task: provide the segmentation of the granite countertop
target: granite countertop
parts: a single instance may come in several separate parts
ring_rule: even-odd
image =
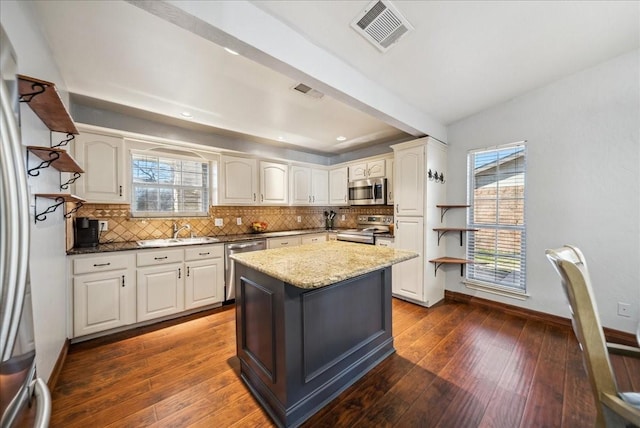
[[[339,241],[328,241],[324,243],[318,243],[286,248],[281,248],[236,254],[230,257],[238,262],[270,276],[300,288],[311,289],[325,286],[377,270],[419,256],[414,252],[384,247]]]
[[[109,243],[101,243],[95,247],[77,248],[73,248],[67,251],[67,255],[73,255],[134,250],[151,249],[182,248],[186,246],[201,245],[210,245],[214,244],[261,239],[308,234],[330,232],[337,232],[340,230],[327,230],[323,228],[317,229],[305,229],[290,231],[283,231],[235,235],[217,236],[218,242],[202,244],[186,244],[181,246],[159,247],[144,247],[138,246],[137,241]]]

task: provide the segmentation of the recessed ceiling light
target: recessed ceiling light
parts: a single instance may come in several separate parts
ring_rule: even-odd
[[[280,141],[285,141],[285,138],[283,136],[279,136],[276,138]]]
[[[339,136],[335,139],[338,141],[345,141],[347,138],[344,136]]]
[[[186,111],[184,111],[181,113],[181,117],[182,116],[186,118],[192,118],[193,116],[190,112]]]
[[[239,53],[227,47],[224,47],[224,50],[230,54],[235,55],[239,55]]]

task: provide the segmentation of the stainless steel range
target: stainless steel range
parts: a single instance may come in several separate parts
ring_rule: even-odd
[[[357,228],[340,231],[337,235],[337,239],[341,241],[345,241],[369,244],[375,244],[375,234],[389,233],[390,229],[389,226],[393,224],[394,219],[393,216],[368,216],[358,216]]]

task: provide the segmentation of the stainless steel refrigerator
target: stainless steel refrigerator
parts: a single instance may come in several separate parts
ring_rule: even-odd
[[[0,92],[1,103],[0,182],[0,296],[0,427],[27,426],[48,427],[51,410],[51,398],[45,382],[37,377],[35,363],[35,346],[29,275],[29,244],[30,240],[29,199],[25,164],[26,152],[21,143],[17,77],[17,63],[14,52],[4,29],[0,25],[0,69],[1,73]]]

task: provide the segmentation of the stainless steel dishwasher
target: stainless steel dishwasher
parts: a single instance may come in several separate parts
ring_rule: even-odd
[[[234,254],[263,250],[266,249],[266,239],[260,239],[258,240],[244,241],[242,242],[225,244],[225,292],[226,302],[232,301],[235,297],[235,276],[234,261],[228,257]]]

